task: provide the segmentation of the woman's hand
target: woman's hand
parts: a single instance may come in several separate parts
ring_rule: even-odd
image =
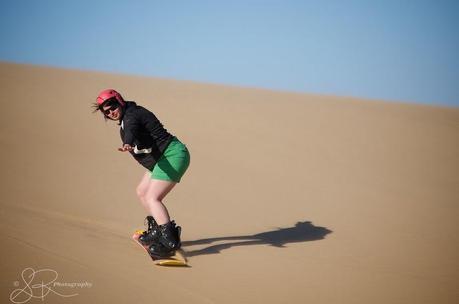
[[[118,151],[122,152],[131,151],[133,150],[133,147],[128,144],[124,144],[123,147],[119,148],[118,147]]]

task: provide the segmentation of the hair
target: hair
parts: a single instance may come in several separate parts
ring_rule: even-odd
[[[93,111],[93,113],[97,113],[96,112],[101,110],[101,106],[100,108],[99,104],[95,103],[93,103],[92,102],[91,107]]]

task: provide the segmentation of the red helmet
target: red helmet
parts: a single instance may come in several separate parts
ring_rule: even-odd
[[[125,106],[125,102],[123,98],[120,93],[113,89],[106,89],[99,93],[99,94],[97,98],[97,104],[100,106],[106,101],[112,98],[114,98],[119,102],[121,106]]]

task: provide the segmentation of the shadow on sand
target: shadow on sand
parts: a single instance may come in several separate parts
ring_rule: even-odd
[[[314,226],[311,222],[306,221],[304,222],[297,222],[293,227],[285,228],[279,228],[275,230],[260,233],[252,235],[234,236],[209,238],[191,241],[186,241],[182,242],[182,247],[188,247],[198,245],[203,245],[210,244],[214,242],[225,242],[221,244],[211,245],[205,248],[197,250],[186,250],[187,257],[190,257],[200,255],[220,253],[221,250],[227,249],[238,246],[261,245],[269,245],[277,247],[285,247],[285,244],[301,242],[314,241],[324,239],[326,235],[333,231],[323,227]]]

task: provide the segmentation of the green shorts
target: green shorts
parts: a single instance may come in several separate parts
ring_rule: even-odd
[[[151,171],[151,178],[161,180],[176,182],[180,182],[181,179],[188,167],[190,163],[190,155],[188,150],[186,146],[175,137],[174,137],[168,146],[159,160],[155,165]]]

